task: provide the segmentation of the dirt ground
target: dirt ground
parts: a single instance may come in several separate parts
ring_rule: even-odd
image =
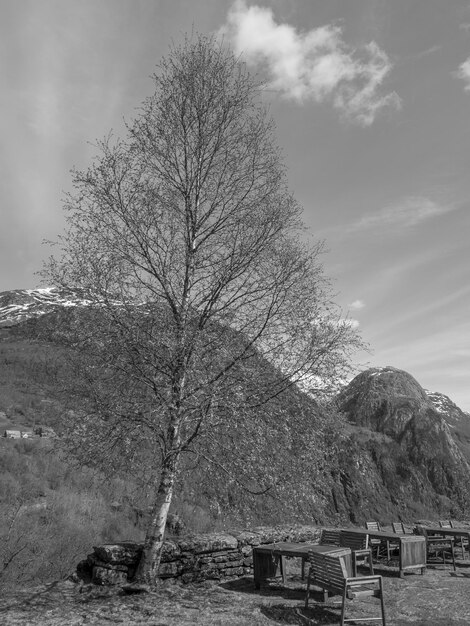
[[[169,626],[199,625],[204,626],[253,626],[295,624],[304,626],[327,625],[334,626],[339,624],[339,597],[332,597],[325,605],[320,602],[321,596],[314,594],[308,609],[304,608],[305,584],[292,564],[286,586],[279,580],[271,581],[256,592],[252,578],[247,577],[219,584],[213,583],[182,585],[166,582],[157,592],[140,595],[127,595],[115,588],[83,587],[67,581],[55,583],[32,589],[23,589],[0,594],[0,626],[76,626],[80,625]],[[375,571],[383,575],[387,626],[470,626],[470,560],[458,561],[457,572],[448,566],[428,567],[425,574],[409,573],[402,579],[386,568]],[[346,617],[364,617],[378,615],[378,599],[349,601]]]

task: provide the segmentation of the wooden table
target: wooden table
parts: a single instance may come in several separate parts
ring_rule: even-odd
[[[332,545],[322,545],[307,543],[301,543],[279,542],[281,543],[267,544],[254,547],[252,552],[253,556],[254,578],[255,588],[259,589],[262,581],[276,576],[278,566],[284,585],[286,581],[285,557],[295,557],[302,558],[302,564],[308,559],[309,551],[314,551],[320,553],[332,553],[340,551],[344,554],[345,548]],[[345,557],[346,566],[352,577],[352,562],[350,554]]]
[[[454,528],[442,527],[426,527],[422,527],[426,537],[430,536],[434,536],[451,537],[457,539],[462,537],[467,539],[469,547],[470,545],[470,530],[464,528],[452,527]],[[462,557],[465,558],[464,551],[462,547]]]
[[[420,568],[423,574],[426,568],[426,540],[424,536],[414,535],[404,535],[386,531],[378,531],[367,529],[348,528],[348,532],[355,532],[362,535],[366,534],[371,538],[379,539],[385,542],[389,542],[398,545],[399,551],[398,567],[399,571],[399,576],[403,579],[405,571],[412,569]]]

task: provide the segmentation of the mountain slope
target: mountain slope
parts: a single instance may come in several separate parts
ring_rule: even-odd
[[[382,481],[374,486],[379,493],[387,493],[390,501],[409,513],[428,510],[456,517],[462,516],[470,504],[470,465],[461,447],[456,442],[457,424],[468,426],[464,415],[456,406],[454,412],[454,429],[447,421],[448,417],[438,410],[430,397],[410,374],[392,367],[370,369],[360,374],[338,395],[337,402],[349,422],[359,430],[352,434],[353,440],[361,433],[361,463],[369,467],[371,473],[374,466]]]
[[[294,388],[283,394],[270,405],[271,421],[302,424],[284,435],[292,442],[280,450],[275,428],[263,438],[269,438],[273,455],[283,459],[285,478],[297,488],[284,491],[281,503],[286,504],[294,498],[290,508],[319,521],[352,521],[360,524],[367,518],[411,520],[428,516],[464,517],[470,510],[470,416],[462,411],[448,398],[442,394],[426,392],[410,374],[392,367],[365,370],[340,392],[335,402],[347,420],[322,414],[314,400]],[[34,329],[25,335],[20,331],[28,320],[50,326],[61,312],[73,309],[78,315],[89,303],[81,294],[51,288],[34,290],[17,290],[0,294],[0,408],[16,423],[41,423],[54,425],[59,416],[65,413],[62,407],[51,401],[46,389],[48,355],[56,353],[49,343],[35,340]],[[194,473],[185,486],[195,503],[206,502],[209,509],[242,506],[241,498],[235,501],[229,487],[211,477],[203,483],[201,476]],[[245,502],[245,509],[251,509],[254,515],[281,510],[280,503],[257,500]],[[249,379],[258,374],[252,369],[245,372],[247,390],[250,386]],[[259,367],[264,367],[260,356]]]
[[[55,310],[63,308],[82,306],[86,306],[88,302],[85,298],[81,297],[78,291],[73,292],[52,287],[35,289],[6,291],[0,293],[0,327],[12,327],[17,325],[32,318],[41,316]]]
[[[470,414],[461,410],[448,396],[438,392],[432,392],[426,391],[428,396],[435,408],[444,419],[449,427],[450,432],[466,459],[470,462]]]

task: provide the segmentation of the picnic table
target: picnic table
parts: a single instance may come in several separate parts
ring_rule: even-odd
[[[461,539],[463,538],[467,540],[469,547],[470,545],[470,529],[455,527],[450,528],[448,527],[428,527],[422,526],[422,529],[425,534],[425,537],[431,536],[435,536],[448,537],[456,539]],[[465,555],[462,543],[462,558],[465,558]]]
[[[335,552],[340,552],[344,554],[345,548],[333,545],[322,545],[303,542],[299,543],[287,542],[278,542],[280,543],[267,544],[254,547],[252,552],[253,558],[254,578],[255,588],[260,589],[261,583],[268,579],[276,576],[279,567],[284,585],[286,582],[286,575],[285,560],[287,557],[294,558],[302,558],[302,565],[307,560],[311,551],[323,554],[325,553],[332,554]],[[352,560],[350,552],[345,558],[346,567],[352,577]]]
[[[405,571],[420,568],[423,575],[426,568],[426,540],[424,536],[414,535],[405,535],[399,534],[389,531],[379,531],[368,529],[364,529],[348,528],[347,531],[369,536],[369,540],[372,538],[397,545],[399,550],[398,561],[399,578],[403,578]],[[388,565],[392,565],[389,561]]]

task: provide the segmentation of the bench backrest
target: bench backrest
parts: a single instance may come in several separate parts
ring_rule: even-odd
[[[340,546],[349,548],[352,550],[363,550],[368,548],[368,540],[369,538],[367,534],[360,534],[346,530],[342,530],[340,533]]]
[[[375,521],[367,521],[365,525],[368,530],[377,531],[381,531],[381,528],[379,522]]]
[[[392,528],[394,533],[401,534],[405,534],[406,531],[402,522],[392,522]]]
[[[311,575],[313,584],[319,586],[332,593],[341,594],[344,589],[346,580],[348,577],[347,569],[343,557],[351,553],[349,549],[343,553],[339,551],[333,554],[310,552],[309,559],[311,566]]]
[[[322,545],[331,545],[340,546],[340,529],[324,529],[321,531],[320,542],[318,542]]]
[[[439,520],[439,526],[442,528],[452,528],[453,526],[452,522],[449,520]]]

